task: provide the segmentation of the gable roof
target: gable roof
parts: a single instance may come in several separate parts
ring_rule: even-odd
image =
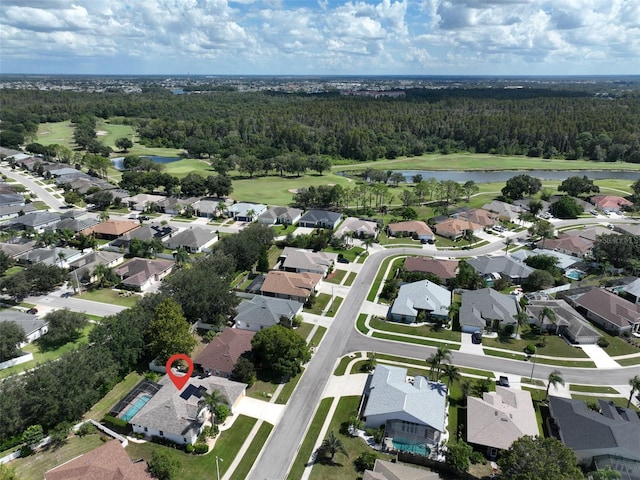
[[[623,291],[637,298],[640,298],[640,277],[632,282],[623,287]]]
[[[322,222],[334,224],[342,218],[342,214],[338,212],[334,212],[323,210],[310,210],[301,217],[300,222],[304,222],[315,223]]]
[[[445,288],[427,280],[420,281],[401,285],[398,294],[391,308],[391,315],[397,315],[415,317],[419,310],[425,310],[439,316],[447,316],[451,302],[451,292]]]
[[[457,218],[451,218],[435,224],[435,228],[437,233],[442,236],[447,236],[452,234],[456,236],[463,234],[467,230],[477,231],[483,229],[482,225],[475,223],[470,220]]]
[[[575,300],[576,304],[592,312],[605,319],[609,322],[620,327],[625,327],[640,322],[640,305],[634,304],[613,293],[601,288],[594,288],[582,295]]]
[[[114,220],[110,219],[82,231],[83,235],[88,235],[92,233],[113,236],[119,236],[136,229],[140,227],[139,222],[126,220]]]
[[[72,269],[70,275],[82,277],[86,271],[91,275],[98,264],[108,265],[121,259],[124,258],[124,253],[105,250],[97,250],[91,252],[77,260],[74,261],[69,264]]]
[[[203,378],[191,377],[185,387],[181,390],[176,389],[168,375],[164,375],[158,383],[158,391],[131,419],[129,423],[160,430],[182,436],[190,436],[196,434],[205,419],[197,415],[202,410],[198,407],[198,403],[201,398],[201,389],[211,392],[216,389],[228,399],[229,405],[233,405],[246,389],[246,385],[241,383],[232,381],[225,378],[212,376]]]
[[[562,300],[541,300],[531,299],[526,307],[532,316],[539,319],[541,311],[546,307],[551,308],[554,312],[556,316],[556,325],[561,326],[566,326],[575,337],[583,336],[600,337],[600,334],[585,321],[582,316],[567,303]],[[543,325],[554,324],[549,319],[545,317]]]
[[[408,257],[405,261],[405,269],[409,272],[420,272],[431,273],[444,280],[453,279],[456,275],[458,264],[458,260],[447,260],[424,257],[420,256],[421,257]]]
[[[322,274],[306,272],[297,273],[293,272],[277,271],[269,271],[264,280],[261,291],[269,293],[287,295],[295,297],[306,298],[310,293],[322,279]]]
[[[76,217],[64,216],[63,213],[63,217],[60,221],[56,226],[56,230],[63,230],[67,229],[72,230],[76,233],[94,226],[98,225],[100,221],[97,217],[93,216],[88,216],[84,215]]]
[[[473,267],[480,275],[486,275],[492,273],[498,273],[503,274],[511,278],[526,278],[535,270],[509,256],[477,256],[479,257],[467,259],[467,263]]]
[[[432,382],[421,376],[415,376],[413,385],[407,381],[407,369],[398,367],[378,364],[371,378],[369,397],[365,409],[364,416],[385,415],[396,413],[403,413],[412,418],[415,423],[427,425],[440,432],[444,432],[445,426],[445,416],[447,389],[444,384]]]
[[[303,210],[297,208],[278,206],[271,207],[261,214],[258,218],[270,219],[274,220],[280,218],[284,218],[289,220],[293,220],[297,218],[302,214]]]
[[[155,223],[153,224],[141,225],[140,227],[126,233],[112,242],[112,246],[129,245],[134,238],[142,241],[148,241],[154,239],[161,240],[177,231],[177,228],[172,227],[169,225],[163,225],[159,223]]]
[[[515,440],[526,435],[535,436],[539,434],[535,411],[529,391],[513,389],[500,386],[496,386],[496,392],[485,392],[482,398],[467,396],[467,442],[502,449],[508,449]]]
[[[582,255],[587,254],[593,247],[593,242],[577,235],[563,235],[555,239],[542,240],[537,244],[547,249],[558,249]]]
[[[143,285],[148,279],[155,275],[163,273],[173,267],[174,262],[170,260],[160,259],[146,259],[137,257],[130,260],[124,264],[114,269],[114,272],[123,279],[123,283],[128,285],[139,286]]]
[[[362,235],[376,235],[378,228],[378,223],[353,217],[348,217],[342,222],[340,226],[335,232],[333,236],[340,239],[345,233],[352,232]]]
[[[43,327],[47,322],[35,315],[29,314],[13,309],[0,309],[0,323],[14,322],[21,327],[27,336]]]
[[[243,202],[239,202],[228,207],[228,212],[233,212],[234,216],[247,217],[250,211],[254,211],[253,215],[256,216],[262,213],[267,207],[263,204]]]
[[[407,465],[379,459],[376,459],[373,470],[365,470],[363,476],[363,480],[440,480],[439,473]]]
[[[461,300],[460,315],[460,323],[465,325],[486,326],[486,321],[497,320],[505,324],[516,324],[514,316],[518,313],[515,298],[512,296],[506,295],[489,288],[463,291]]]
[[[640,420],[636,412],[630,409],[617,407],[611,402],[599,399],[600,412],[593,411],[588,408],[584,401],[551,396],[549,401],[551,414],[559,430],[560,438],[565,445],[576,451],[589,451],[607,449],[612,449],[615,455],[640,461]]]
[[[81,254],[81,251],[76,249],[57,247],[52,248],[36,248],[21,254],[18,258],[19,261],[25,261],[31,263],[42,263],[48,265],[59,265],[67,259]]]
[[[559,269],[564,270],[579,262],[581,260],[574,256],[563,253],[558,251],[546,249],[538,249],[533,250],[521,249],[510,253],[510,256],[524,263],[525,259],[533,256],[544,255],[555,257],[558,261],[556,265]]]
[[[217,234],[211,230],[206,228],[191,227],[181,231],[169,238],[164,242],[171,248],[177,248],[181,246],[188,246],[189,248],[198,249],[205,245],[217,237]]]
[[[462,219],[463,218],[469,220],[474,223],[485,226],[495,225],[498,221],[498,215],[494,213],[484,209],[472,209],[467,211],[461,212],[457,214],[457,217]]]
[[[588,240],[594,242],[599,235],[617,235],[618,233],[606,228],[599,226],[593,226],[582,229],[567,230],[563,235],[570,236],[577,236],[583,239]]]
[[[297,269],[321,272],[325,274],[328,269],[336,260],[338,255],[334,253],[323,252],[321,251],[315,252],[311,250],[301,249],[293,247],[285,247],[280,256],[285,258],[282,262],[282,267],[286,269]]]
[[[481,208],[497,214],[502,217],[511,218],[517,218],[524,209],[516,205],[514,205],[504,202],[495,200],[491,202],[482,206]]]
[[[45,480],[150,480],[154,479],[146,470],[148,465],[143,461],[135,462],[131,460],[118,440],[114,439],[87,453],[77,457],[45,473]]]
[[[388,224],[388,229],[392,232],[409,232],[413,233],[417,235],[433,235],[433,232],[429,226],[425,222],[413,220],[414,221],[407,221],[392,223]]]
[[[292,300],[281,299],[256,295],[252,295],[244,300],[236,307],[236,314],[234,321],[237,323],[266,326],[271,326],[279,323],[281,317],[285,316],[289,318],[299,312],[303,305],[299,302]]]
[[[0,242],[0,251],[4,252],[8,257],[14,258],[29,251],[34,249],[36,244],[35,240],[27,240],[17,237],[13,241],[9,242]]]
[[[2,228],[5,228],[9,225],[21,225],[26,227],[37,228],[41,226],[54,223],[60,220],[60,213],[41,211],[34,211],[36,212],[31,212],[13,219],[5,223]]]
[[[210,370],[217,370],[221,372],[229,372],[233,371],[234,366],[240,356],[252,348],[251,341],[256,332],[231,328],[226,328],[220,335],[216,336],[194,360],[194,363]]]

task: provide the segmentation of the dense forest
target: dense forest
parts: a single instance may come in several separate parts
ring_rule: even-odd
[[[183,148],[191,155],[252,156],[263,159],[294,152],[310,155],[316,154],[361,161],[437,152],[448,153],[463,151],[551,158],[586,159],[605,162],[622,161],[640,163],[640,93],[633,91],[611,95],[582,91],[576,89],[569,90],[530,88],[509,90],[485,88],[435,89],[408,89],[403,98],[376,98],[342,96],[338,93],[308,94],[296,93],[214,91],[176,95],[162,88],[145,89],[142,93],[105,92],[99,93],[2,89],[0,112],[3,128],[0,134],[0,145],[14,147],[30,140],[36,132],[38,123],[80,119],[87,115],[134,125],[137,129],[140,142],[148,146]]]

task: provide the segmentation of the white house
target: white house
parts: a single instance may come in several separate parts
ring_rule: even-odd
[[[447,319],[451,302],[451,292],[443,287],[427,280],[420,281],[401,285],[398,295],[389,312],[389,316],[391,320],[405,323],[414,323],[418,321],[418,316],[422,312],[424,316],[423,322],[432,319]]]
[[[248,222],[252,222],[267,209],[266,205],[254,203],[239,202],[228,207],[227,211],[227,215],[238,221]]]

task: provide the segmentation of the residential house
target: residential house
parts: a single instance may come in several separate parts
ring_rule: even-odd
[[[278,206],[273,206],[264,212],[259,216],[257,221],[262,224],[269,225],[292,225],[298,222],[302,216],[303,210],[295,208]]]
[[[334,233],[333,237],[341,239],[346,235],[361,239],[368,238],[374,238],[378,235],[379,228],[378,224],[372,221],[364,220],[353,217],[347,217]]]
[[[632,202],[624,198],[619,196],[605,195],[597,195],[590,198],[590,201],[593,205],[607,213],[610,212],[614,212],[618,213],[622,210],[629,208],[633,206]]]
[[[56,230],[70,230],[77,233],[95,226],[99,224],[100,222],[99,218],[95,215],[88,215],[86,211],[74,210],[69,210],[61,214],[60,220],[55,227]]]
[[[285,247],[278,260],[280,263],[280,269],[289,272],[303,273],[304,272],[317,273],[326,276],[336,262],[338,255],[333,253],[323,252],[322,251],[316,252],[304,249],[298,249],[294,247]]]
[[[229,207],[224,199],[210,198],[205,198],[197,201],[193,203],[194,212],[197,217],[213,218],[218,216]]]
[[[435,230],[438,235],[452,240],[456,240],[464,237],[467,231],[471,231],[475,235],[483,231],[483,226],[466,219],[451,218],[440,222],[435,225]]]
[[[582,207],[584,211],[588,211],[593,208],[592,204],[582,198],[569,196],[569,197],[574,198],[573,199],[578,206]],[[551,204],[553,204],[565,197],[569,195],[554,195],[549,198],[550,205]]]
[[[410,257],[406,258],[404,267],[407,272],[413,272],[430,273],[447,282],[456,277],[458,269],[458,260],[445,260],[420,256],[418,257]]]
[[[434,234],[430,227],[424,221],[417,221],[406,221],[394,223],[390,223],[387,227],[388,235],[394,237],[411,237],[417,240],[423,240],[428,241],[434,239]]]
[[[0,323],[4,323],[13,322],[22,328],[26,337],[26,341],[20,345],[20,348],[28,343],[35,341],[43,335],[47,333],[49,324],[42,319],[35,315],[22,312],[18,310],[4,308],[0,310]]]
[[[498,224],[499,220],[498,215],[494,213],[487,210],[481,209],[471,209],[466,211],[464,211],[451,216],[454,218],[465,219],[486,228],[490,228]]]
[[[602,328],[606,331],[615,335],[628,335],[632,333],[640,334],[640,305],[632,303],[617,295],[607,290],[600,288],[592,288],[590,291],[582,295],[575,300],[576,309],[583,314],[591,321]]]
[[[69,262],[69,278],[79,284],[80,282],[92,283],[97,281],[97,277],[93,273],[98,265],[103,265],[110,268],[113,268],[123,263],[125,257],[124,253],[104,250],[97,250],[91,252],[77,260]]]
[[[611,401],[598,399],[599,410],[591,410],[584,401],[552,396],[549,402],[552,432],[556,436],[575,453],[578,463],[589,470],[602,469],[609,467],[622,473],[625,480],[640,480],[640,420],[635,410],[618,407]]]
[[[506,295],[489,288],[475,290],[463,291],[461,299],[461,305],[459,313],[460,323],[463,332],[471,333],[475,331],[481,331],[485,329],[489,329],[496,330],[507,325],[515,325],[516,321],[515,317],[518,312],[515,296]]]
[[[129,421],[135,434],[141,433],[148,437],[159,437],[181,445],[194,444],[205,426],[205,422],[211,417],[207,407],[199,404],[203,397],[203,392],[211,393],[216,390],[226,397],[233,414],[239,402],[245,396],[246,385],[223,378],[211,376],[202,378],[191,377],[185,387],[178,391],[167,374],[158,383],[158,390],[148,401]]]
[[[310,210],[301,217],[298,223],[298,227],[315,228],[335,229],[342,219],[342,214],[338,212],[334,212],[323,210]]]
[[[580,314],[564,301],[550,299],[548,300],[530,300],[526,306],[526,310],[532,320],[541,330],[562,335],[574,344],[596,344],[601,335],[586,322]],[[555,318],[546,318],[541,319],[541,313],[544,308],[549,308],[554,312]]]
[[[52,248],[36,248],[20,255],[16,259],[19,263],[32,264],[38,263],[50,266],[57,266],[61,268],[69,268],[69,263],[73,262],[81,258],[85,253],[75,249],[58,247]]]
[[[122,279],[121,286],[137,291],[145,291],[171,273],[174,263],[172,260],[157,259],[134,258],[115,268],[114,272]]]
[[[163,225],[159,223],[151,223],[153,224],[140,225],[140,227],[126,233],[109,244],[113,247],[120,248],[128,250],[130,245],[133,240],[148,242],[154,239],[163,242],[179,230],[169,225]]]
[[[158,203],[164,200],[166,197],[162,195],[144,194],[141,193],[133,196],[127,197],[122,200],[122,203],[132,209],[138,211],[144,211],[152,207],[157,207]]]
[[[131,459],[118,440],[113,439],[90,451],[74,458],[46,472],[44,476],[45,480],[150,480],[154,478],[147,470],[148,466],[145,461]]]
[[[525,211],[522,207],[515,205],[510,204],[505,202],[495,200],[491,202],[482,206],[482,209],[492,212],[497,214],[499,219],[502,220],[514,222],[519,219],[520,214]]]
[[[619,233],[640,236],[640,224],[614,224],[613,230]]]
[[[16,205],[10,206],[0,206],[0,220],[15,218],[28,213],[36,212],[37,210],[33,203],[30,203],[23,206]]]
[[[384,426],[385,437],[410,445],[424,445],[433,450],[440,442],[445,432],[447,407],[447,388],[444,384],[430,381],[422,376],[408,377],[406,368],[378,364],[372,375],[368,379],[365,388],[362,414],[366,427],[376,429]]]
[[[282,271],[271,271],[268,272],[260,289],[261,294],[272,297],[293,300],[303,303],[308,299],[312,292],[315,292],[323,277],[321,274],[304,272],[305,273],[297,273]]]
[[[383,460],[379,458],[375,460],[373,470],[365,470],[363,474],[362,480],[441,480],[438,473],[404,464]]]
[[[35,240],[31,240],[19,237],[16,237],[7,242],[0,242],[0,249],[4,254],[13,259],[15,259],[24,254],[34,249],[36,244]]]
[[[622,290],[624,296],[629,300],[635,304],[640,306],[640,277],[632,282],[624,286]]]
[[[11,229],[18,230],[34,231],[41,234],[46,229],[55,228],[59,222],[61,217],[59,213],[43,211],[35,211],[17,217],[2,224],[2,229],[7,230]]]
[[[234,367],[241,355],[251,350],[252,346],[251,341],[256,332],[248,330],[244,330],[233,328],[226,328],[223,332],[214,338],[197,357],[194,358],[193,363],[198,370],[202,370],[205,374],[228,378],[232,376]]]
[[[533,250],[521,249],[508,254],[513,258],[522,263],[528,258],[533,256],[544,255],[553,257],[557,259],[556,267],[563,272],[571,267],[580,261],[580,259],[574,256],[568,255],[558,251],[546,249],[537,249]]]
[[[170,249],[176,250],[183,247],[188,253],[199,253],[208,250],[214,243],[218,241],[218,232],[207,228],[191,227],[181,231],[165,240],[165,246]]]
[[[519,284],[528,277],[535,270],[510,256],[477,256],[479,257],[467,259],[467,263],[470,265],[490,284],[499,277],[505,278],[515,284]]]
[[[11,206],[25,206],[25,199],[23,195],[18,193],[0,193],[0,207]]]
[[[234,318],[234,324],[235,328],[245,330],[257,331],[279,324],[284,316],[290,321],[298,314],[302,311],[303,304],[297,301],[262,296],[260,295],[242,295],[243,300],[236,308],[236,315]]]
[[[564,234],[559,237],[554,239],[543,239],[537,244],[538,248],[553,250],[580,258],[590,255],[594,244],[593,241],[584,238],[578,235],[568,235]]]
[[[243,202],[239,202],[228,207],[227,212],[227,217],[233,218],[237,221],[248,222],[252,222],[267,209],[266,205],[254,203]]]
[[[187,206],[189,205],[193,206],[199,199],[194,197],[187,198],[167,197],[163,197],[160,201],[156,202],[156,206],[158,210],[164,213],[172,215],[179,215],[184,213]]]
[[[513,205],[527,211],[530,211],[530,207],[531,199],[529,198],[525,198],[523,199],[513,200]],[[550,202],[542,200],[537,200],[542,206],[542,208],[538,214],[548,212],[550,206]]]
[[[84,230],[81,233],[86,236],[93,234],[98,238],[110,240],[114,240],[140,227],[140,222],[128,220],[116,220],[110,219]]]
[[[618,235],[618,233],[613,231],[610,229],[599,226],[594,226],[581,229],[567,230],[563,235],[573,236],[577,236],[588,241],[595,242],[598,236],[603,235]]]
[[[427,280],[420,281],[401,285],[397,297],[394,302],[389,311],[389,315],[390,320],[406,323],[414,323],[422,321],[427,321],[444,320],[448,319],[449,309],[451,305],[451,292],[445,288]]]
[[[499,451],[509,449],[514,441],[524,436],[536,436],[540,435],[531,395],[528,391],[496,386],[496,392],[484,392],[482,398],[467,396],[467,443],[485,450],[489,458],[495,458]]]

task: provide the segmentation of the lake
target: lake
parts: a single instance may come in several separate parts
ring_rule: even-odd
[[[421,174],[424,180],[433,177],[438,181],[447,180],[451,180],[461,183],[472,180],[478,183],[505,182],[514,176],[521,174],[526,174],[544,180],[563,180],[572,176],[581,176],[586,175],[590,180],[611,179],[618,179],[636,181],[640,176],[640,166],[638,172],[628,171],[610,171],[606,170],[598,171],[567,171],[545,170],[517,171],[510,170],[496,171],[440,171],[418,170],[392,170],[403,174],[407,182],[411,183],[414,175]]]
[[[148,155],[144,155],[139,158],[147,158],[151,159],[154,163],[165,164],[172,163],[183,159],[180,157],[168,157]],[[124,170],[123,163],[124,157],[118,157],[116,158],[112,158],[111,161],[113,165],[116,169],[121,171]]]

